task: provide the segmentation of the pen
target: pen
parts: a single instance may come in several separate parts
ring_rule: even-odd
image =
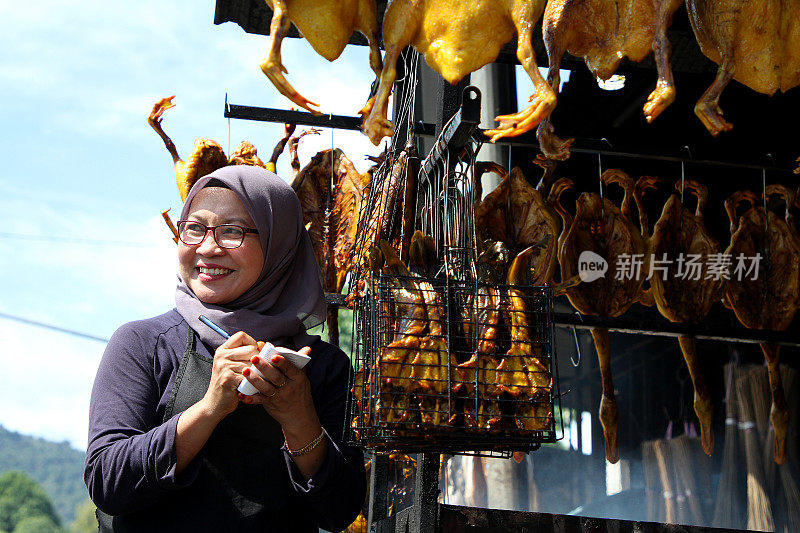
[[[226,339],[230,338],[230,334],[229,334],[224,330],[204,315],[200,314],[198,318],[213,330],[219,334]]]

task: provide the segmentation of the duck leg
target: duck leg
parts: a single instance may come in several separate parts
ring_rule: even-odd
[[[529,99],[531,105],[518,113],[496,116],[495,121],[499,122],[498,128],[484,132],[492,142],[504,137],[512,137],[520,135],[534,128],[551,113],[556,104],[556,94],[544,79],[539,71],[532,43],[534,25],[529,22],[534,19],[528,14],[515,21],[518,37],[517,56],[523,68],[530,78],[534,86],[534,93]]]
[[[267,57],[262,61],[260,68],[278,90],[282,94],[288,98],[297,105],[307,110],[313,114],[322,114],[319,110],[312,107],[319,107],[319,105],[307,99],[298,93],[289,83],[283,75],[288,72],[282,63],[280,51],[282,41],[288,32],[291,26],[286,0],[271,0],[273,11],[273,15],[270,26],[270,39]]]
[[[780,465],[785,464],[787,460],[786,441],[786,436],[788,424],[788,407],[783,387],[779,366],[779,345],[765,344],[760,345],[767,361],[769,379],[772,397],[772,402],[770,414],[770,419],[774,429],[775,435],[775,446],[774,457],[775,463]]]
[[[708,455],[712,455],[714,446],[714,436],[712,428],[713,406],[708,388],[696,357],[696,338],[681,336],[679,339],[680,346],[694,387],[694,409],[700,423],[701,429],[701,440],[704,452]]]
[[[597,352],[602,381],[602,396],[599,413],[599,417],[603,428],[605,444],[606,458],[612,464],[619,460],[619,451],[617,438],[618,412],[611,373],[610,356],[610,343],[608,329],[590,329]]]
[[[733,73],[730,69],[730,65],[726,62],[723,62],[712,85],[706,90],[696,104],[694,109],[695,113],[710,133],[715,137],[721,132],[732,130],[733,125],[723,119],[723,113],[719,105],[719,99],[722,92],[733,78]]]
[[[656,3],[656,31],[653,42],[653,49],[658,75],[658,79],[656,87],[648,97],[643,109],[646,120],[649,124],[662,113],[675,99],[676,92],[673,74],[669,61],[671,47],[667,34],[667,29],[670,19],[682,0],[662,0]]]

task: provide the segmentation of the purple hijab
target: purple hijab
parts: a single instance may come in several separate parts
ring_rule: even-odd
[[[275,174],[257,166],[234,165],[221,168],[197,180],[189,192],[180,216],[181,221],[187,217],[193,197],[214,178],[236,193],[255,223],[265,260],[259,278],[247,291],[235,300],[223,306],[201,302],[180,276],[176,292],[176,308],[202,340],[216,349],[224,339],[197,318],[201,314],[205,315],[228,332],[244,331],[257,340],[283,345],[291,338],[295,349],[299,349],[317,338],[306,333],[306,329],[320,324],[324,319],[326,311],[320,271],[313,250],[310,238],[303,224],[301,207],[298,198],[290,186]]]

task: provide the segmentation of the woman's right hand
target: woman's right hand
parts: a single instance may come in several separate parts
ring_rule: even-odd
[[[242,371],[250,365],[250,359],[259,353],[261,343],[256,342],[252,337],[241,331],[234,334],[228,339],[216,350],[214,355],[210,383],[202,402],[209,413],[221,419],[234,411],[239,403],[237,388],[243,378]]]

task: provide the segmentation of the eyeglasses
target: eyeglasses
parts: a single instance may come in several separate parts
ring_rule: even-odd
[[[179,238],[185,245],[194,246],[201,244],[207,234],[211,230],[215,241],[220,248],[231,249],[238,248],[242,243],[246,234],[251,233],[258,234],[257,230],[233,224],[225,224],[214,226],[207,226],[196,221],[186,220],[180,220],[177,225]]]

